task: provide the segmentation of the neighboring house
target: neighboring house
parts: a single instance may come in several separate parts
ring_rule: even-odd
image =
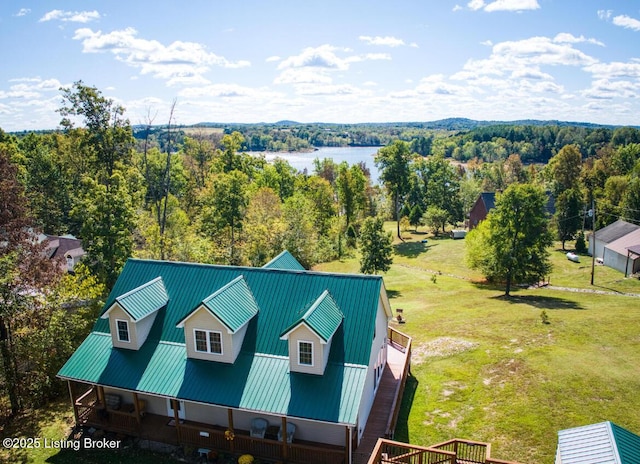
[[[482,192],[472,207],[469,214],[469,221],[468,226],[469,230],[474,229],[482,221],[486,218],[489,211],[495,207],[495,193],[491,192]]]
[[[640,226],[621,220],[617,221],[595,232],[595,242],[593,233],[589,237],[589,254],[593,256],[594,244],[595,243],[595,257],[601,260],[606,265],[628,275],[640,271],[640,256],[633,251],[640,245]]]
[[[635,230],[606,245],[604,251],[603,261],[605,265],[624,273],[627,276],[640,271],[640,256],[637,252],[633,254],[633,250],[640,246],[640,227]]]
[[[262,268],[240,267],[131,259],[127,261],[90,335],[57,374],[68,382],[77,423],[175,444],[187,444],[202,448],[249,452],[258,456],[301,462],[348,462],[361,439],[387,360],[387,351],[396,349],[388,342],[388,323],[392,313],[381,276],[324,273],[307,271],[286,251]]]
[[[633,433],[608,421],[585,426],[562,430],[558,432],[558,443],[555,464],[635,464],[640,463],[640,436]]]
[[[618,220],[613,223],[595,232],[595,257],[603,259],[604,253],[604,248],[609,244],[628,234],[640,228],[640,226],[622,220]],[[594,256],[594,245],[592,242],[593,234],[590,234],[588,238],[589,242],[588,250],[590,255]]]
[[[64,258],[63,266],[67,272],[73,272],[75,266],[84,256],[86,252],[82,249],[82,241],[71,235],[57,236],[42,234],[40,234],[39,239],[40,242],[47,240],[47,244],[46,251],[50,259]]]

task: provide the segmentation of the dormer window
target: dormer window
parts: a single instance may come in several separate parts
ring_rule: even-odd
[[[214,331],[194,329],[195,351],[203,353],[208,353],[221,355],[223,354],[222,343],[222,333],[218,331]]]
[[[129,326],[128,321],[119,319],[116,319],[118,341],[123,342],[130,342],[129,333]]]
[[[334,335],[342,323],[344,316],[329,292],[325,290],[310,306],[301,317],[288,327],[279,338],[288,341],[289,351],[290,371],[295,372],[322,375],[327,364],[332,340]]]
[[[234,363],[241,350],[245,334],[250,321],[257,314],[259,309],[252,292],[244,278],[241,274],[206,298],[195,308],[184,317],[175,327],[184,329],[187,358],[198,359],[226,363]]]
[[[313,343],[306,341],[298,341],[298,362],[300,365],[313,366]]]
[[[100,318],[109,319],[109,324],[113,347],[134,350],[140,349],[145,342],[160,309],[166,306],[169,300],[162,278],[158,277],[124,294],[116,297]]]

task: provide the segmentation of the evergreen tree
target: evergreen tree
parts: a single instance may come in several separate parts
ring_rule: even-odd
[[[384,220],[380,217],[368,217],[363,222],[359,238],[361,255],[360,266],[360,272],[367,274],[376,274],[380,271],[385,272],[389,270],[393,260],[392,237],[390,233],[384,231]]]

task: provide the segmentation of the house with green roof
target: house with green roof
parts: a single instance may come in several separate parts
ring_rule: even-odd
[[[225,450],[292,462],[349,462],[363,435],[390,351],[398,347],[389,341],[388,323],[392,313],[381,276],[326,273],[304,270],[287,251],[260,268],[131,259],[127,261],[91,333],[59,371],[58,377],[68,382],[77,425],[132,435],[145,439],[193,446],[202,451]]]
[[[640,462],[640,437],[626,429],[609,421],[558,431],[558,443],[555,464],[636,464]]]

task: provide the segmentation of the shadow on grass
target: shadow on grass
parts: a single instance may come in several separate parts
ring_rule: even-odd
[[[586,309],[574,301],[562,298],[545,296],[529,295],[513,295],[509,296],[502,295],[491,298],[498,299],[513,304],[524,304],[542,309],[557,310],[583,310]]]
[[[405,242],[398,244],[394,245],[394,250],[395,254],[408,258],[416,258],[422,253],[428,250],[432,245],[427,243],[419,242]]]
[[[408,421],[410,413],[417,389],[419,384],[418,379],[409,373],[409,375],[406,382],[400,409],[394,433],[394,440],[409,443],[409,432]]]
[[[386,289],[386,292],[389,299],[397,298],[401,296],[402,294],[399,290]]]

